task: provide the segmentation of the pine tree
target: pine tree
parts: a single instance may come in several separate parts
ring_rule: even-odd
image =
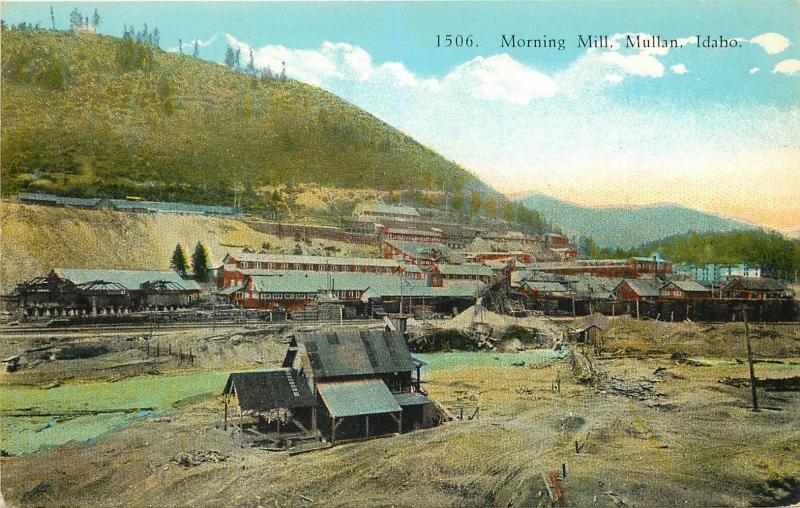
[[[454,195],[453,202],[453,208],[455,212],[459,215],[463,213],[464,201],[464,197],[463,193],[459,191]]]
[[[469,202],[469,207],[470,215],[477,215],[481,209],[482,199],[481,195],[479,191],[472,191],[471,196]]]
[[[194,44],[193,55],[191,55],[195,58],[199,58],[199,43],[197,39],[195,39]]]
[[[83,21],[83,16],[78,8],[74,8],[70,15],[70,28],[73,32],[77,30],[82,27]]]
[[[227,67],[231,69],[235,66],[236,62],[236,54],[232,46],[228,45],[226,51],[225,59],[224,62]]]
[[[503,217],[504,220],[508,222],[512,222],[513,216],[513,210],[514,210],[512,202],[508,202],[503,205],[502,213]]]
[[[55,22],[54,11],[52,5],[50,7],[50,11],[52,26],[53,31],[57,30],[56,29]]]
[[[183,247],[179,244],[177,244],[171,259],[171,267],[182,276],[185,276],[187,272],[189,267],[186,253]]]
[[[101,22],[101,18],[96,8],[92,17],[92,25],[96,28]]]
[[[485,210],[488,217],[493,219],[496,216],[497,206],[496,202],[494,198],[490,197],[485,204]]]
[[[235,55],[235,66],[237,69],[240,68],[240,57],[241,49],[237,48]]]
[[[209,260],[209,256],[205,246],[198,242],[192,256],[192,267],[195,275],[195,279],[201,282],[207,282],[209,279],[209,271],[208,266]]]
[[[256,71],[254,63],[254,58],[252,49],[250,49],[249,54],[249,59],[247,67],[247,72],[252,74],[255,75]]]
[[[262,69],[261,76],[261,82],[266,83],[274,77],[270,67],[267,65],[266,67]]]

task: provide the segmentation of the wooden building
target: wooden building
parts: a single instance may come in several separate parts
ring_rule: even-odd
[[[550,297],[563,297],[569,295],[569,291],[565,286],[558,282],[550,281],[525,280],[521,285],[520,291],[532,298],[536,299]]]
[[[693,280],[673,280],[665,283],[659,290],[661,298],[668,299],[708,299],[712,298],[711,289]]]
[[[480,264],[438,264],[431,267],[432,286],[441,286],[448,281],[465,281],[470,280],[479,281],[489,285],[493,281],[495,274],[491,267]]]
[[[382,247],[382,254],[385,259],[390,260],[395,260],[407,264],[412,264],[428,270],[432,265],[445,261],[450,251],[448,247],[442,244],[434,243],[418,243],[399,240],[384,240]]]
[[[643,279],[623,279],[614,290],[614,294],[618,300],[627,301],[636,301],[648,299],[656,299],[660,297],[660,292],[651,281]]]
[[[400,228],[392,228],[379,224],[375,227],[381,239],[388,240],[400,240],[421,243],[438,243],[443,244],[447,243],[447,239],[441,231],[436,231],[420,229]]]
[[[47,276],[33,279],[18,285],[10,297],[26,316],[49,316],[99,314],[116,314],[148,309],[159,310],[185,307],[200,297],[201,288],[195,281],[184,279],[174,271],[136,270],[115,270],[55,268]]]
[[[340,440],[366,438],[379,435],[404,432],[435,425],[442,421],[443,414],[436,404],[428,398],[421,388],[420,379],[421,364],[412,357],[402,336],[396,332],[380,330],[354,330],[350,331],[306,333],[299,334],[292,340],[282,366],[304,374],[310,390],[314,393],[318,417],[315,423],[322,434],[333,444]]]
[[[766,278],[742,277],[731,277],[720,285],[720,293],[722,298],[763,299],[773,299],[782,298],[787,296],[787,286],[783,283],[774,279]]]
[[[257,273],[252,271],[293,271],[339,273],[358,273],[381,274],[411,274],[415,277],[422,278],[421,272],[415,267],[410,267],[397,260],[381,258],[295,255],[256,253],[240,252],[242,253],[228,253],[224,258],[220,269],[217,274],[217,286],[221,288],[242,283],[248,274]]]
[[[521,251],[491,251],[489,252],[470,252],[466,253],[466,260],[472,263],[482,264],[487,262],[498,261],[510,261],[512,260],[527,264],[533,262],[533,256],[529,253]]]
[[[243,441],[254,441],[267,440],[277,444],[296,439],[319,437],[316,425],[316,400],[305,378],[305,374],[292,369],[282,369],[269,371],[233,373],[229,376],[222,394],[224,398],[224,426],[226,431],[230,424],[241,428]]]

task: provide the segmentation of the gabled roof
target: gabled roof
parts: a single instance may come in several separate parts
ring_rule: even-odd
[[[45,203],[55,205],[86,207],[95,207],[101,200],[101,198],[83,198],[65,197],[56,195],[40,193],[19,193],[18,198],[24,202]]]
[[[393,394],[394,397],[398,404],[405,407],[409,406],[422,405],[433,404],[433,401],[424,395],[418,392],[412,393],[405,392],[403,393],[397,393]]]
[[[308,356],[314,376],[319,379],[347,376],[380,374],[411,371],[415,368],[413,359],[402,336],[398,333],[380,330],[347,330],[336,332],[297,333],[296,340],[298,346],[303,348]]]
[[[543,292],[567,292],[568,290],[562,284],[557,282],[537,281],[526,281],[522,284],[536,290]]]
[[[418,243],[401,240],[386,240],[386,242],[401,251],[416,257],[436,258],[435,253],[437,252],[445,256],[451,250],[445,245],[438,243]]]
[[[134,291],[142,289],[144,285],[160,282],[165,282],[177,289],[188,291],[199,291],[200,287],[196,281],[183,279],[179,274],[173,271],[139,270],[116,270],[94,269],[57,268],[52,271],[60,278],[69,280],[77,285],[91,282],[102,281],[120,285],[126,289]]]
[[[307,382],[294,369],[279,369],[281,370],[236,373],[230,374],[222,394],[232,394],[235,388],[241,410],[264,411],[281,408],[288,409],[300,407],[309,407],[314,405],[315,400]]]
[[[646,297],[659,297],[661,292],[652,285],[650,281],[642,279],[624,279],[619,283],[618,288],[625,284],[629,285],[634,292],[639,296]]]
[[[269,263],[306,264],[312,264],[336,266],[364,266],[387,267],[393,268],[403,266],[403,264],[396,260],[380,258],[360,257],[345,257],[277,254],[255,253],[242,252],[238,253],[228,253],[222,261],[226,261],[231,258],[236,259],[237,261]]]
[[[633,259],[640,262],[652,262],[665,263],[669,262],[658,254],[654,255],[656,256],[642,257],[635,257],[631,258]]]
[[[601,330],[608,331],[611,327],[610,319],[606,316],[600,313],[595,313],[581,318],[578,324],[577,330],[580,331],[587,329],[591,327],[596,327]]]
[[[349,381],[318,383],[317,388],[323,401],[331,416],[338,418],[352,416],[401,412],[401,408],[383,381],[378,379]]]
[[[174,202],[164,202],[115,199],[110,200],[114,207],[120,210],[145,210],[155,212],[168,212],[173,213],[196,214],[231,215],[235,215],[240,212],[237,208],[228,206],[208,205]]]
[[[495,272],[488,266],[480,264],[441,264],[436,266],[440,273],[444,275],[458,275],[481,276],[486,276],[491,277]]]
[[[682,291],[687,292],[709,292],[710,290],[705,286],[696,281],[692,280],[673,280],[665,283],[661,288],[661,291],[668,286],[673,285]]]
[[[437,238],[443,238],[443,235],[441,231],[437,232],[426,230],[411,229],[395,228],[389,228],[387,234],[398,234],[420,236],[432,237]]]
[[[392,205],[378,202],[380,203],[361,204],[357,207],[356,212],[358,214],[366,214],[375,213],[389,215],[394,215],[414,217],[418,217],[419,213],[416,209],[410,206],[404,206]]]
[[[732,277],[722,284],[722,289],[732,289],[741,288],[746,290],[759,291],[781,291],[786,288],[785,284],[777,280],[769,278],[743,277]]]

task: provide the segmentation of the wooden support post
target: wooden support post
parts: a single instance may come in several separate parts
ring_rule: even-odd
[[[277,434],[280,435],[281,431],[281,419],[279,418],[277,418]]]
[[[316,432],[317,430],[317,411],[316,406],[312,407],[311,416],[311,428],[312,432]]]
[[[156,349],[156,355],[157,357],[160,356],[160,342],[157,342]]]
[[[224,400],[224,431],[227,431],[228,418],[229,404],[229,399],[228,395],[225,395]]]
[[[368,438],[369,438],[369,414],[365,415],[365,437]]]
[[[330,417],[332,418],[331,435],[331,445],[335,444],[336,436],[336,431],[339,425],[342,423],[343,419],[339,419],[338,423],[335,417]]]
[[[566,479],[567,477],[567,471],[566,464],[564,463],[562,463],[562,479]]]
[[[754,371],[754,367],[751,343],[748,324],[747,313],[747,307],[742,305],[742,311],[745,330],[747,349],[751,390],[753,405],[753,411],[759,411],[756,386],[757,380]]]

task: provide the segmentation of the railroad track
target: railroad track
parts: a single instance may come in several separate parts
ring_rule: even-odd
[[[0,326],[0,337],[9,337],[15,335],[39,334],[44,335],[72,333],[84,334],[89,333],[149,333],[152,329],[153,333],[176,330],[207,329],[220,329],[244,327],[271,329],[287,326],[317,326],[321,325],[362,326],[372,324],[383,324],[380,320],[361,319],[345,320],[341,322],[337,319],[324,321],[290,321],[271,322],[258,320],[237,322],[218,322],[214,323],[198,322],[160,323],[154,327],[147,323],[137,324],[132,323],[80,325],[55,327],[33,326]]]

